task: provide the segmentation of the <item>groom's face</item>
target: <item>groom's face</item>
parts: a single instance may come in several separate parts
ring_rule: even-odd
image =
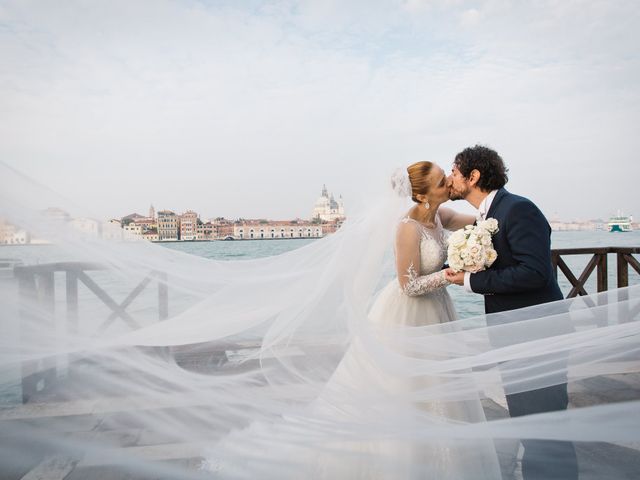
[[[450,200],[456,200],[465,199],[471,190],[469,179],[465,178],[458,168],[454,165],[451,173],[448,178],[449,196]]]

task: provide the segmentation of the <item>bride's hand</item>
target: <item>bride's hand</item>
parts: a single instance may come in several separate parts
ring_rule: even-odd
[[[446,280],[450,283],[463,286],[464,282],[464,272],[457,272],[452,269],[452,268],[448,268],[444,270]]]

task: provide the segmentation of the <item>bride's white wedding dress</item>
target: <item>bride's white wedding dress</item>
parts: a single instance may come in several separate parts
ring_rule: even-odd
[[[375,361],[362,340],[356,337],[323,392],[313,406],[314,414],[341,416],[343,421],[374,422],[382,415],[390,419],[397,417],[399,429],[407,419],[424,423],[424,428],[446,428],[455,424],[485,422],[485,417],[479,398],[462,400],[446,395],[447,383],[435,375],[400,375]],[[457,318],[455,309],[446,288],[448,284],[442,271],[446,258],[446,236],[441,220],[437,214],[435,227],[429,228],[423,224],[407,217],[397,226],[396,261],[398,276],[383,288],[370,310],[369,320],[375,327],[375,340],[399,354],[394,361],[406,359],[409,372],[412,359],[439,361],[446,360],[441,353],[412,351],[402,339],[421,334],[419,330],[405,327],[419,327],[447,323]],[[502,476],[492,440],[474,440],[447,442],[434,438],[408,438],[387,429],[392,422],[386,421],[386,438],[362,441],[358,438],[332,445],[332,452],[349,451],[351,456],[318,455],[310,478],[378,479],[498,479]],[[358,401],[341,403],[348,394],[374,399],[369,405],[358,405]],[[385,398],[379,405],[386,405],[386,411],[376,410],[376,398]],[[389,402],[395,399],[397,410],[388,411]],[[398,281],[404,271],[405,278]]]

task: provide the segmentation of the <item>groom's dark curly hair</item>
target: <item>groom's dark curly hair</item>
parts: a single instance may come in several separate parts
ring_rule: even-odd
[[[480,171],[480,178],[477,185],[482,191],[490,191],[500,189],[508,182],[507,169],[502,159],[497,152],[487,147],[479,145],[466,148],[455,156],[454,164],[465,178],[469,178],[471,173],[474,169]]]

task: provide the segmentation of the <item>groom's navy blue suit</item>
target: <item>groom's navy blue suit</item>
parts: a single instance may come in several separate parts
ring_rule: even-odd
[[[471,275],[469,279],[472,291],[484,295],[486,313],[502,312],[560,300],[564,298],[558,286],[551,261],[550,241],[551,229],[545,217],[535,204],[526,198],[515,195],[502,188],[497,192],[485,217],[497,219],[499,231],[491,238],[498,257],[489,269]],[[525,440],[523,444],[525,448],[522,464],[524,480],[577,479],[577,462],[573,445],[568,442]],[[567,383],[562,383],[545,388],[507,395],[508,410],[512,417],[530,414],[566,409],[568,404]]]
[[[492,313],[516,309],[564,299],[557,283],[551,261],[550,242],[551,229],[544,215],[530,200],[510,193],[503,188],[497,191],[486,217],[497,219],[499,231],[491,238],[498,256],[490,269],[471,275],[470,284],[473,291],[482,294],[491,294],[485,296],[485,312]]]

